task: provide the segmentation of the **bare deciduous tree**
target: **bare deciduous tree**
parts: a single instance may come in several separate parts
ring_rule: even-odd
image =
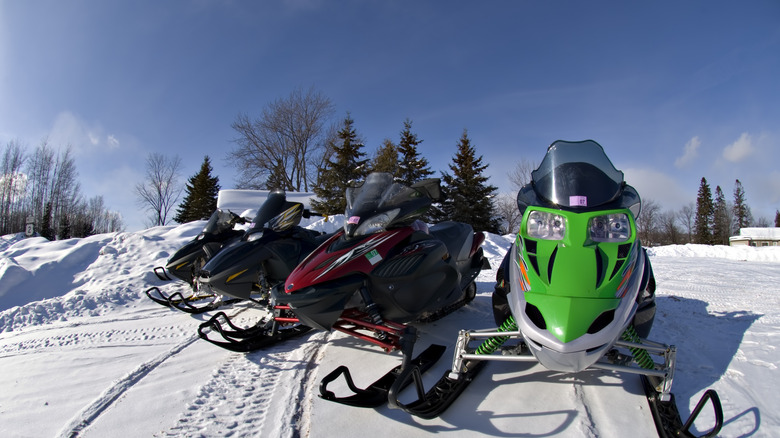
[[[686,243],[691,243],[694,227],[694,220],[696,212],[695,204],[691,202],[683,207],[676,213],[678,221],[682,226],[685,231],[686,235]]]
[[[22,148],[18,142],[13,141],[8,143],[4,151],[0,165],[0,210],[0,233],[7,234],[13,232],[22,227],[24,223],[24,219],[20,213],[21,210],[20,205],[25,195],[27,184],[27,177],[22,171],[22,167],[26,158]]]
[[[508,177],[515,191],[518,191],[531,180],[531,173],[539,166],[533,162],[523,158],[518,162],[513,170],[509,172]]]
[[[501,194],[496,197],[494,203],[495,213],[504,220],[503,226],[507,227],[501,232],[508,233],[515,233],[519,230],[522,219],[522,215],[521,215],[517,205],[516,197],[509,194]]]
[[[659,243],[666,244],[678,244],[682,243],[682,239],[683,237],[677,225],[676,214],[672,211],[667,211],[659,215],[659,228],[661,235],[659,239]]]
[[[181,165],[181,158],[177,156],[167,157],[158,153],[152,153],[147,156],[146,165],[146,178],[144,182],[136,185],[136,192],[140,206],[145,207],[150,213],[148,226],[166,225],[169,221],[169,214],[175,206],[182,191],[182,187],[179,181],[179,172]]]
[[[276,185],[283,185],[281,189],[307,192],[315,181],[319,170],[325,156],[329,137],[333,132],[326,125],[334,113],[334,106],[329,98],[311,88],[305,92],[299,89],[292,92],[288,98],[276,100],[267,106],[259,118],[253,119],[244,114],[238,116],[232,127],[240,135],[235,141],[237,147],[229,153],[228,158],[239,172],[239,185],[248,188],[267,188],[270,179]]]
[[[649,246],[653,244],[654,233],[658,226],[658,217],[660,213],[660,207],[653,199],[646,199],[642,201],[641,210],[638,218],[636,218],[637,232],[640,239],[643,245]]]

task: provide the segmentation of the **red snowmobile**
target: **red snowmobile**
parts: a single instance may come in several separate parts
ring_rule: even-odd
[[[399,348],[403,354],[403,364],[370,387],[350,397],[338,398],[327,390],[327,384],[343,374],[350,386],[354,388],[347,367],[339,367],[322,381],[321,394],[325,399],[358,406],[377,406],[387,402],[387,391],[399,369],[412,364],[424,370],[436,361],[446,349],[442,346],[432,346],[413,360],[411,356],[415,340],[415,328],[407,323],[426,322],[440,318],[471,301],[476,295],[475,279],[481,270],[489,267],[481,246],[485,237],[482,232],[475,232],[470,225],[456,222],[445,222],[429,227],[420,219],[434,202],[440,199],[440,181],[436,179],[425,180],[408,187],[395,182],[389,173],[371,173],[363,184],[346,190],[346,220],[343,228],[306,258],[290,275],[284,284],[274,288],[270,294],[278,306],[286,303],[303,324],[324,330],[336,330],[378,345],[389,352]]]

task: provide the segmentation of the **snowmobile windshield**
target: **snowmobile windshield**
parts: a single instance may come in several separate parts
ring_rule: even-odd
[[[233,225],[232,220],[234,215],[230,211],[226,210],[217,209],[211,216],[202,231],[203,234],[213,234],[215,235],[232,229]]]
[[[385,173],[373,173],[368,175],[364,183],[357,187],[351,187],[346,190],[346,206],[345,213],[347,220],[343,226],[347,237],[369,234],[380,231],[399,223],[404,223],[424,212],[430,204],[431,200],[420,191],[395,182],[391,174]]]
[[[624,186],[623,173],[615,168],[599,144],[591,140],[576,142],[557,141],[550,146],[541,164],[531,173],[533,188],[539,197],[559,206],[577,209],[599,206],[615,200],[621,195]]]
[[[286,193],[283,191],[275,191],[270,193],[267,199],[261,206],[246,233],[248,235],[258,232],[262,232],[269,222],[281,212],[286,203]]]
[[[365,182],[360,186],[347,188],[346,193],[346,198],[347,204],[345,213],[347,217],[358,216],[395,208],[401,203],[409,199],[410,195],[416,191],[401,184],[394,182],[393,177],[387,173],[373,173],[368,175]]]

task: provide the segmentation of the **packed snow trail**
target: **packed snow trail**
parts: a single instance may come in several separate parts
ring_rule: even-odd
[[[281,436],[285,437],[390,436],[422,437],[435,433],[450,436],[639,436],[655,434],[637,377],[599,371],[570,374],[554,373],[537,365],[490,362],[448,411],[435,420],[422,420],[390,408],[359,409],[328,402],[317,397],[319,379],[339,365],[349,365],[359,386],[367,384],[400,362],[398,353],[390,354],[338,333],[311,332],[268,349],[247,354],[229,352],[203,341],[192,341],[197,327],[208,315],[191,315],[159,306],[142,294],[146,287],[162,284],[151,271],[198,231],[202,224],[188,224],[177,227],[159,227],[138,233],[117,233],[85,239],[91,245],[5,239],[0,250],[0,284],[5,285],[6,274],[17,280],[0,300],[0,436],[31,437],[76,434],[80,436]],[[658,312],[650,338],[678,345],[678,366],[673,389],[683,415],[688,414],[703,391],[711,386],[720,392],[726,420],[720,436],[780,436],[780,419],[775,408],[780,399],[773,383],[778,381],[780,318],[780,248],[737,248],[685,245],[649,249],[658,284]],[[424,379],[429,387],[449,366],[458,329],[489,328],[493,324],[490,299],[495,271],[513,237],[489,235],[483,246],[493,268],[478,277],[478,297],[469,305],[434,323],[420,325],[417,353],[433,342],[449,348]],[[5,297],[23,295],[34,285],[46,298],[19,306],[3,307]],[[42,260],[49,262],[45,276],[37,268]],[[73,250],[90,246],[97,254]],[[32,275],[17,278],[20,268]]]
[[[190,345],[200,338],[196,335],[193,335],[164,353],[151,360],[141,364],[134,370],[104,391],[94,402],[87,406],[72,419],[57,435],[60,437],[71,437],[79,435],[121,396],[130,388],[147,375],[158,366]]]

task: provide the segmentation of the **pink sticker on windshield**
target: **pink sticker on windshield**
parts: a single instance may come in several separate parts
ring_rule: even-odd
[[[360,217],[356,216],[351,216],[348,220],[347,222],[350,224],[358,224],[360,220]]]
[[[570,196],[569,201],[569,206],[587,206],[587,197],[585,196]]]

